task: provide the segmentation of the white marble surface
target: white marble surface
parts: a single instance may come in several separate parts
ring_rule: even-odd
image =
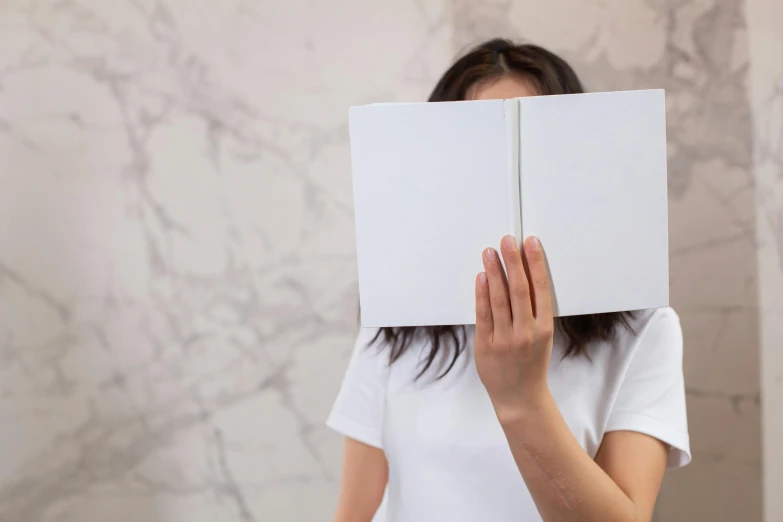
[[[532,39],[566,55],[592,90],[664,86],[669,104],[672,300],[682,317],[686,335],[686,369],[695,464],[668,476],[656,516],[658,521],[760,521],[760,480],[757,280],[775,282],[779,232],[780,199],[761,199],[758,222],[752,169],[751,108],[765,115],[774,105],[759,104],[771,83],[749,93],[747,81],[758,51],[771,26],[752,27],[749,52],[744,2],[708,0],[654,2],[405,0],[396,1],[146,0],[9,1],[0,4],[0,364],[0,522],[272,521],[329,520],[336,498],[342,443],[322,425],[344,370],[356,325],[355,264],[346,117],[348,105],[373,101],[422,100],[457,51],[481,38],[499,34]],[[761,315],[765,362],[783,363],[772,347],[781,334],[765,308]],[[757,19],[764,20],[777,0],[747,0]],[[755,242],[757,222],[763,260],[757,268]],[[755,173],[771,172],[779,158]],[[768,158],[757,143],[756,158]]]
[[[757,215],[759,302],[760,342],[762,370],[764,466],[765,520],[771,522],[783,520],[783,440],[783,332],[783,234],[783,32],[780,28],[783,21],[783,3],[776,0],[748,0],[747,9],[750,32],[750,50],[754,58],[750,70],[750,80],[754,119],[754,142]]]
[[[327,520],[335,502],[341,442],[322,425],[350,352],[357,317],[352,212],[346,121],[348,104],[391,99],[421,99],[453,52],[445,5],[412,1],[378,3],[344,0],[339,2],[167,1],[19,1],[0,5],[0,315],[0,521],[220,521]]]

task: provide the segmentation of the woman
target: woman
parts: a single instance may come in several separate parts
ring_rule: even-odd
[[[337,522],[391,522],[650,521],[665,468],[686,465],[690,460],[682,366],[682,333],[676,312],[667,309],[553,319],[544,252],[536,237],[527,238],[521,250],[510,235],[500,241],[500,253],[490,247],[482,253],[484,269],[476,278],[476,327],[422,327],[361,331],[328,425],[346,436],[342,483],[336,517]],[[458,60],[439,81],[428,101],[480,100],[583,92],[577,76],[563,60],[540,47],[493,40],[480,45]]]

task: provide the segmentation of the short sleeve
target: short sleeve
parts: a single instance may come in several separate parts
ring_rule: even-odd
[[[671,468],[685,466],[691,459],[687,422],[685,393],[683,373],[683,339],[679,318],[672,308],[664,308],[655,311],[639,335],[637,344],[628,365],[606,427],[606,432],[626,430],[643,433],[660,440],[670,446],[667,467]]]
[[[374,328],[363,328],[357,337],[350,361],[337,397],[326,423],[332,429],[343,435],[378,448],[382,448],[382,435],[388,373],[388,358],[384,352],[378,350],[375,345],[368,346],[378,330]]]

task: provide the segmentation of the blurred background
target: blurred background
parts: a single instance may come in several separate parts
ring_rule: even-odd
[[[671,298],[684,326],[686,387],[694,463],[667,475],[655,521],[778,522],[783,519],[783,174],[783,3],[778,0],[331,0],[5,0],[0,3],[0,522],[327,521],[336,503],[342,440],[323,426],[349,357],[357,325],[357,294],[346,108],[375,101],[421,101],[458,52],[486,37],[503,36],[535,42],[564,55],[591,90],[666,88],[668,110]]]

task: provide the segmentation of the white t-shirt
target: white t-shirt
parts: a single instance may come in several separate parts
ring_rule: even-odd
[[[339,433],[383,450],[389,465],[389,479],[384,499],[373,522],[477,522],[529,522],[542,521],[515,463],[486,391],[478,377],[473,357],[473,328],[468,327],[468,345],[449,374],[435,381],[436,364],[418,381],[414,379],[420,368],[420,358],[429,351],[423,343],[411,346],[393,365],[388,365],[388,350],[375,346],[365,348],[377,330],[364,328],[360,333],[345,377],[327,424]],[[564,339],[556,333],[549,371],[549,388],[575,438],[593,459],[606,432],[626,429],[647,434],[669,444],[668,467],[684,466],[690,459],[682,365],[682,334],[678,316],[671,308],[637,312],[631,323],[634,334],[619,326],[614,341],[589,347],[589,359],[583,356],[563,357]]]

